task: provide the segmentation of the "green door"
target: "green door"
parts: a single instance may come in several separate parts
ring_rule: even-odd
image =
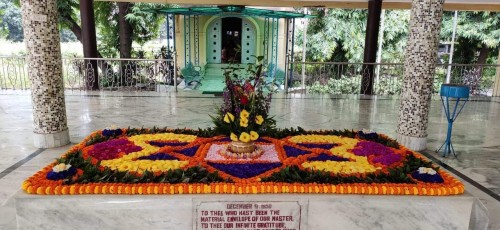
[[[221,18],[217,18],[208,25],[207,32],[207,51],[206,55],[207,59],[207,63],[222,63],[221,57],[222,53],[222,31],[223,31]],[[256,45],[256,29],[252,23],[248,19],[243,18],[242,22],[241,33],[241,63],[255,63]]]
[[[242,23],[242,35],[241,50],[242,54],[241,59],[241,63],[255,63],[256,45],[256,30],[254,26],[249,20],[243,18]]]
[[[206,53],[207,59],[207,63],[221,63],[221,18],[218,18],[213,21],[212,21],[207,29],[207,55]]]

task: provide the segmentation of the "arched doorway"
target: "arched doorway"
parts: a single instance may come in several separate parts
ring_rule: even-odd
[[[218,18],[212,21],[207,28],[207,63],[227,63],[232,60],[236,63],[251,63],[255,62],[256,44],[256,27],[248,19],[236,17],[225,17],[221,18]],[[241,47],[240,52],[236,52],[237,47]]]

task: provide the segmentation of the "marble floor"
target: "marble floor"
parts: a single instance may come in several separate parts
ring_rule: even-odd
[[[93,131],[113,125],[124,127],[151,127],[156,126],[178,128],[203,128],[211,126],[211,121],[208,115],[213,113],[221,98],[187,91],[177,93],[137,92],[102,92],[86,93],[78,91],[67,91],[66,96],[66,105],[71,143],[77,143]],[[463,111],[455,123],[453,133],[454,148],[459,156],[443,158],[434,152],[444,141],[446,136],[447,124],[440,101],[436,99],[432,103],[431,107],[427,153],[471,180],[472,184],[464,180],[467,192],[481,199],[490,212],[490,229],[500,229],[500,202],[497,198],[500,194],[500,124],[500,102],[494,100],[476,100],[468,102]],[[399,99],[390,97],[328,96],[291,94],[287,95],[276,95],[273,101],[271,112],[275,117],[279,127],[293,127],[300,126],[306,129],[359,129],[366,128],[395,137],[398,120]],[[15,229],[14,199],[9,199],[18,191],[23,180],[50,162],[71,146],[66,146],[53,149],[38,149],[33,146],[33,125],[31,101],[29,92],[12,92],[0,91],[0,229]],[[476,183],[484,190],[479,189]]]

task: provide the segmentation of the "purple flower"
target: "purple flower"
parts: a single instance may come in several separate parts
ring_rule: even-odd
[[[194,146],[192,147],[180,150],[175,151],[182,154],[183,154],[183,155],[191,157],[195,155],[199,147],[200,146]]]
[[[188,144],[188,142],[172,142],[156,141],[150,141],[149,144],[155,146],[159,147],[170,146],[183,146]]]
[[[378,134],[375,132],[363,131],[359,131],[358,134],[359,137],[363,139],[371,140],[376,139],[378,138]]]
[[[65,179],[76,174],[77,170],[76,167],[70,167],[69,169],[59,172],[50,171],[46,176],[47,179],[52,180],[58,180]]]
[[[287,157],[296,157],[301,155],[305,155],[311,153],[310,151],[300,149],[290,146],[285,145],[283,147],[286,153]]]
[[[398,162],[402,160],[402,156],[398,154],[386,154],[388,155],[383,155],[375,157],[375,158],[371,161],[375,163],[379,163],[385,165],[390,165],[394,163]]]
[[[309,143],[298,143],[299,146],[302,146],[308,148],[317,148],[324,149],[328,150],[336,146],[336,144],[325,144]]]
[[[318,156],[309,158],[308,160],[311,161],[349,161],[349,159],[333,155],[328,155],[323,153],[319,155]]]
[[[105,129],[102,131],[102,135],[107,137],[114,136],[118,136],[122,134],[124,132],[120,129]]]
[[[365,141],[360,141],[352,152],[356,155],[361,156],[365,156],[374,155],[378,156],[379,155],[383,155],[392,154],[393,152],[391,149],[381,144],[373,142]]]
[[[283,164],[281,163],[264,163],[242,164],[228,164],[208,162],[208,164],[217,169],[224,172],[236,177],[241,178],[250,178],[258,175],[275,168],[279,167]]]
[[[352,151],[355,155],[362,156],[374,156],[371,161],[374,163],[379,163],[385,165],[390,165],[394,163],[398,162],[402,160],[402,156],[398,154],[394,153],[392,149],[381,144],[373,142],[367,141],[362,141],[357,144],[356,148]]]
[[[138,160],[177,160],[179,159],[175,157],[165,153],[157,153],[147,156],[139,157]]]
[[[415,170],[411,175],[414,179],[425,182],[430,183],[443,183],[444,181],[440,174],[436,174],[432,175],[427,173],[421,174],[420,175],[419,170]]]

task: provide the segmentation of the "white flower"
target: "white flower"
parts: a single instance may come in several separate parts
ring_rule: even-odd
[[[69,169],[70,167],[71,169],[71,165],[69,164],[61,163],[59,164],[54,166],[52,170],[57,173],[65,171]]]
[[[420,175],[421,174],[425,174],[434,175],[437,173],[434,169],[425,167],[419,167],[418,171]]]
[[[374,131],[367,129],[363,129],[360,131],[364,134],[369,134],[376,133]]]
[[[113,124],[113,125],[110,126],[105,128],[107,130],[114,130],[118,129],[118,126],[117,126]]]

